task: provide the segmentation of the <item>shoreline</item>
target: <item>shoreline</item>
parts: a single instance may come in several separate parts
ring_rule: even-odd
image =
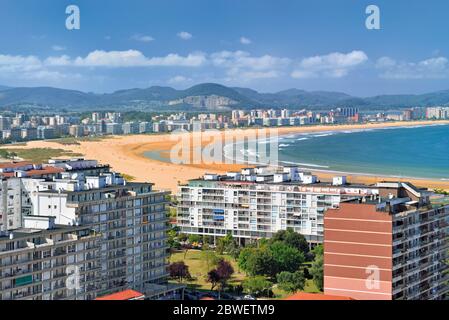
[[[64,145],[57,141],[33,141],[20,146],[8,145],[0,146],[5,149],[12,148],[16,149],[45,148],[62,149],[76,153],[82,154],[85,158],[97,160],[101,163],[109,163],[113,170],[135,177],[137,181],[149,181],[154,183],[156,189],[177,192],[178,183],[183,183],[190,179],[198,178],[208,171],[221,174],[227,171],[236,171],[249,164],[177,164],[149,158],[145,156],[145,152],[161,152],[170,150],[177,142],[172,136],[179,139],[192,136],[192,133],[166,134],[134,135],[109,137],[95,141],[81,141],[73,145]],[[346,175],[350,183],[359,183],[370,184],[384,180],[409,181],[420,187],[449,190],[449,181],[425,178],[405,177],[347,172],[339,172],[327,170],[306,168],[306,170],[318,175],[319,179],[323,181],[331,180],[334,175]],[[412,122],[394,122],[370,124],[338,125],[325,125],[294,127],[284,127],[276,128],[279,135],[283,135],[315,132],[376,129],[439,125],[448,125],[449,121],[414,121]],[[261,129],[251,128],[244,128],[243,132],[254,133]],[[215,135],[223,136],[225,131],[217,131]],[[202,141],[202,145],[207,145],[210,141]],[[236,131],[236,129],[230,129],[229,132]]]

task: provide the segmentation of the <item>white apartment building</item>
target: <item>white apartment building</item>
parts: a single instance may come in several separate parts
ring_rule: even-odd
[[[94,232],[89,227],[55,225],[53,217],[42,217],[29,216],[24,219],[24,227],[10,232],[0,231],[0,300],[89,300],[95,298],[100,287],[100,267],[98,261],[100,250],[100,235]]]
[[[66,225],[80,225],[87,226],[102,234],[101,243],[101,258],[102,294],[130,288],[144,293],[148,285],[165,281],[167,276],[167,251],[166,236],[167,226],[165,192],[152,191],[152,185],[148,183],[125,183],[122,177],[112,173],[106,173],[95,176],[84,176],[80,173],[72,174],[68,172],[63,174],[61,179],[50,181],[35,179],[24,179],[24,183],[31,194],[32,215],[54,216],[57,224]]]
[[[430,107],[426,109],[426,118],[431,119],[449,119],[449,107],[443,107],[440,106],[436,107]]]
[[[224,236],[229,233],[241,242],[262,238],[268,238],[278,231],[290,228],[303,235],[311,245],[323,242],[323,221],[324,212],[329,208],[336,208],[342,200],[372,197],[379,193],[376,188],[364,185],[352,185],[347,183],[345,177],[335,177],[332,183],[321,183],[316,176],[306,172],[301,172],[298,167],[267,168],[265,167],[244,169],[239,172],[230,172],[225,175],[207,174],[201,179],[190,180],[187,184],[179,186],[177,223],[183,233],[211,236],[215,239]]]
[[[167,273],[167,235],[166,196],[169,192],[153,190],[152,183],[128,183],[118,174],[109,171],[109,166],[100,166],[97,162],[80,159],[50,161],[44,168],[52,167],[65,170],[51,177],[40,178],[22,177],[13,177],[7,180],[7,189],[5,205],[11,210],[5,215],[12,224],[7,230],[13,231],[24,227],[24,216],[41,217],[52,217],[58,226],[83,226],[101,235],[99,239],[100,251],[98,259],[100,279],[98,289],[95,294],[104,295],[127,289],[132,289],[145,293],[146,297],[156,296],[170,291],[166,285]]]

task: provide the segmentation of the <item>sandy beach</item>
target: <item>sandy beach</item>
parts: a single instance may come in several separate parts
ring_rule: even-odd
[[[157,189],[176,191],[179,182],[185,182],[189,179],[201,177],[205,172],[223,173],[227,171],[240,169],[243,165],[229,164],[206,164],[202,163],[185,165],[180,165],[148,158],[144,156],[145,152],[154,151],[166,153],[182,138],[191,137],[192,133],[180,133],[174,138],[169,134],[135,135],[110,137],[97,141],[81,141],[77,144],[64,145],[57,141],[35,141],[29,142],[25,145],[11,146],[3,146],[3,148],[12,148],[16,149],[27,148],[47,148],[62,149],[80,154],[89,159],[95,159],[101,162],[110,164],[114,170],[135,177],[135,181],[149,181],[154,183]],[[308,132],[332,131],[414,126],[438,124],[449,124],[449,121],[418,121],[414,122],[394,122],[374,124],[341,125],[331,126],[285,127],[277,128],[279,135]],[[420,187],[435,188],[449,190],[449,181],[422,179],[412,179],[408,178],[402,179],[383,176],[346,174],[350,183],[365,183],[369,184],[384,180],[407,180]],[[323,181],[330,180],[336,173],[326,172],[314,172]],[[244,134],[253,134],[258,129],[246,129]],[[225,134],[220,131],[212,135],[221,135]],[[208,141],[202,141],[202,145],[209,143]]]

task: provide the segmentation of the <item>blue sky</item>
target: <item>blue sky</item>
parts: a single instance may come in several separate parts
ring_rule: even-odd
[[[129,1],[83,0],[2,0],[0,6],[0,84],[11,86],[52,86],[96,92],[109,92],[120,89],[158,85],[185,88],[201,82],[215,82],[230,86],[250,87],[263,92],[273,92],[289,88],[341,91],[360,96],[399,93],[418,93],[449,89],[449,2],[445,0],[422,1],[412,0],[383,1],[379,0],[316,0],[312,1],[290,0],[133,0]],[[81,29],[68,31],[65,27],[65,8],[71,4],[79,6],[81,13]],[[371,4],[378,5],[381,13],[381,30],[368,30],[365,26],[365,8]]]

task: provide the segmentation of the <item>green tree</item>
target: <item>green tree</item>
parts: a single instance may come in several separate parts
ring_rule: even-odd
[[[309,252],[309,246],[307,241],[303,235],[294,231],[291,227],[286,230],[282,230],[277,232],[271,239],[271,243],[279,242],[279,241],[297,249],[304,254],[305,257],[308,252]]]
[[[282,242],[276,242],[271,244],[269,248],[273,261],[270,276],[274,277],[280,272],[284,271],[291,272],[297,272],[305,260],[304,254],[297,249],[286,244]]]
[[[220,237],[217,242],[216,251],[221,255],[231,247],[235,244],[235,242],[233,236],[229,233],[224,237]]]
[[[213,243],[213,237],[205,235],[203,235],[202,240],[203,244],[209,244]]]
[[[204,244],[202,250],[201,254],[201,258],[206,264],[208,272],[209,271],[218,264],[218,263],[220,259],[216,253],[212,250],[210,248],[208,244]]]
[[[199,235],[195,234],[191,234],[188,236],[188,240],[190,244],[197,243],[199,243],[201,239],[201,237]]]
[[[315,256],[310,269],[310,272],[313,277],[313,280],[315,284],[320,291],[322,291],[324,286],[323,264],[324,257],[323,256],[324,254],[324,250],[323,245],[317,245],[313,250],[313,252]]]
[[[265,247],[258,248],[245,248],[241,251],[238,262],[239,267],[243,270],[248,274],[252,276],[263,275],[268,276],[272,276],[274,272],[275,268],[272,253],[269,248]]]
[[[167,241],[171,249],[172,247],[173,249],[177,236],[177,231],[173,228],[167,232],[168,239]]]
[[[304,275],[302,271],[291,272],[287,272],[286,271],[282,272],[277,275],[277,279],[278,287],[283,290],[287,292],[294,293],[298,291],[303,290],[305,285],[305,279]]]
[[[237,260],[238,267],[248,273],[249,273],[248,269],[249,267],[248,262],[250,258],[254,251],[254,248],[249,247],[245,247],[240,251],[239,256]]]
[[[245,292],[252,295],[259,296],[263,295],[268,296],[269,296],[269,291],[270,291],[272,287],[272,283],[264,276],[253,276],[243,281],[242,285]]]
[[[187,241],[188,237],[188,235],[184,233],[180,233],[178,236],[178,240],[183,242]]]
[[[236,261],[237,261],[240,254],[241,248],[234,242],[232,242],[232,244],[228,246],[227,250],[226,250],[229,255]]]

